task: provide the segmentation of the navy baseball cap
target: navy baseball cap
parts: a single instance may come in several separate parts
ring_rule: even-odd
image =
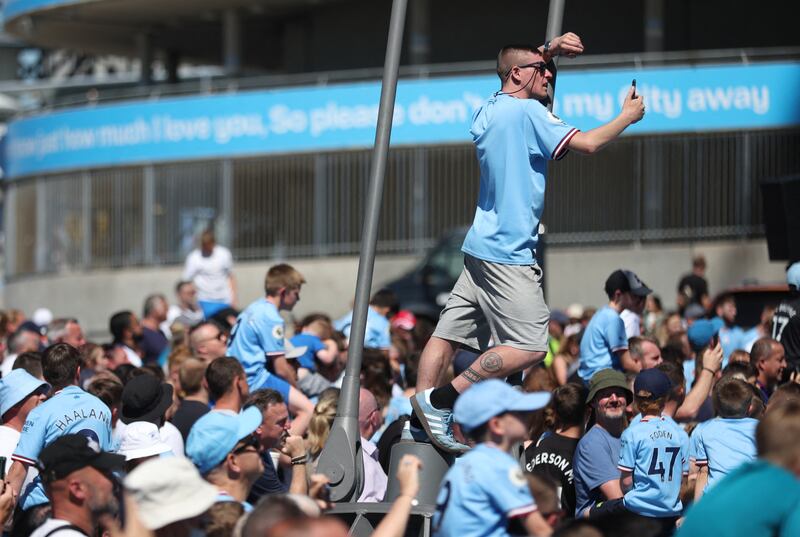
[[[469,432],[484,424],[494,417],[509,412],[525,412],[537,410],[546,406],[550,400],[551,394],[547,392],[524,393],[515,389],[508,384],[497,379],[490,379],[475,384],[458,397],[454,406],[454,421],[459,423],[465,432]]]
[[[652,394],[647,398],[656,399],[664,397],[669,394],[672,388],[672,384],[668,376],[658,368],[652,368],[641,371],[636,377],[634,383],[634,392],[637,397],[642,397],[638,394],[643,391]]]
[[[794,286],[795,290],[800,290],[800,260],[790,265],[787,269],[787,284],[790,286]]]
[[[262,423],[262,413],[257,407],[252,406],[237,414],[224,411],[212,411],[205,414],[191,427],[185,449],[186,455],[194,464],[203,476],[222,463],[239,441],[253,433]]]
[[[645,297],[653,291],[643,283],[635,273],[629,270],[618,269],[609,276],[605,283],[605,292],[610,298],[617,289],[623,292],[629,292],[635,295]]]
[[[46,393],[50,388],[49,384],[36,378],[23,369],[17,369],[0,379],[0,418],[13,407],[35,393]]]

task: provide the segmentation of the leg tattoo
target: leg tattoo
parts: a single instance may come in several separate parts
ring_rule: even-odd
[[[486,378],[480,374],[470,367],[469,366],[462,374],[469,382],[474,383],[480,382]]]
[[[490,352],[480,359],[480,365],[483,370],[488,373],[493,374],[499,372],[503,366],[503,362],[502,358],[498,353]]]

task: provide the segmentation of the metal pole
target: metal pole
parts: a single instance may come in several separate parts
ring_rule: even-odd
[[[565,0],[550,0],[548,15],[548,20],[546,30],[546,41],[562,34],[562,25]],[[543,272],[542,288],[546,298],[547,294],[547,276],[546,263],[547,237],[546,233],[541,233],[539,239],[539,246],[536,253],[537,260]],[[554,104],[554,99],[556,83],[557,57],[551,60],[553,76],[552,82],[548,89],[548,102],[547,106],[548,110],[552,112]]]
[[[546,30],[546,41],[551,40],[555,37],[561,35],[565,0],[550,0],[547,25]],[[553,71],[553,79],[548,91],[549,101],[548,106],[548,110],[552,111],[553,107],[556,82],[556,73]],[[552,63],[554,68],[557,67],[557,59],[553,58]]]
[[[404,28],[407,0],[393,0],[379,108],[376,134],[370,171],[370,182],[363,230],[349,351],[337,412],[328,441],[320,457],[318,469],[330,479],[331,500],[340,502],[357,499],[361,486],[356,477],[361,471],[360,440],[358,421],[360,377],[369,295],[371,289],[380,212],[395,100],[399,65]]]

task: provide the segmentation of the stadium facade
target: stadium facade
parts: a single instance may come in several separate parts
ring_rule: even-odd
[[[139,307],[142,290],[169,293],[197,231],[212,224],[237,260],[242,300],[258,297],[267,260],[290,259],[308,274],[308,294],[322,297],[306,309],[345,310],[352,294],[390,1],[6,0],[3,10],[5,31],[33,46],[130,57],[138,67],[106,81],[82,78],[64,82],[4,83],[2,92],[30,105],[9,122],[3,144],[5,211],[5,304],[29,309],[45,303],[79,314],[91,331],[101,331],[111,310]],[[800,48],[785,20],[749,20],[746,11],[732,13],[729,2],[649,1],[632,2],[623,15],[617,2],[568,1],[563,26],[580,34],[590,55],[560,63],[555,112],[566,121],[587,130],[610,118],[633,77],[647,100],[648,116],[620,141],[588,160],[576,155],[552,165],[546,207],[550,303],[563,306],[570,302],[601,303],[604,276],[620,264],[634,269],[671,304],[677,275],[687,270],[693,251],[708,255],[710,280],[726,287],[749,277],[779,281],[783,266],[767,262],[759,184],[762,179],[800,172],[800,62]],[[470,222],[477,188],[477,168],[468,130],[472,110],[498,86],[491,57],[503,42],[542,40],[548,2],[501,1],[488,13],[484,2],[411,1],[380,230],[377,284],[403,272],[444,231]],[[103,298],[102,312],[78,306],[87,295]]]

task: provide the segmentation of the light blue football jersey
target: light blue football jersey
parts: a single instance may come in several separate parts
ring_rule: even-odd
[[[528,515],[537,509],[529,490],[527,481],[518,462],[507,453],[486,444],[480,444],[457,460],[445,476],[437,498],[437,508],[433,518],[433,534],[437,537],[504,537],[509,535],[507,527],[509,519]]]
[[[100,450],[112,451],[111,411],[100,399],[75,386],[68,386],[58,392],[30,412],[22,429],[20,438],[11,459],[30,465],[35,465],[42,449],[65,434],[77,434],[85,436],[97,444]],[[40,477],[37,476],[34,480],[21,494],[20,503],[25,510],[37,505],[49,502],[44,492]]]
[[[751,418],[723,418],[719,417],[696,426],[693,432],[690,444],[690,459],[698,466],[708,465],[708,481],[704,490],[707,491],[724,477],[740,466],[755,459],[757,455],[757,449],[755,435],[758,421]]]
[[[474,114],[470,130],[476,150],[480,171],[479,195],[473,223],[467,234],[462,247],[463,252],[482,260],[503,264],[534,265],[538,240],[538,229],[544,206],[547,168],[547,161],[564,157],[570,140],[578,131],[555,116],[536,100],[520,99],[504,94],[491,96]]]
[[[374,310],[370,307],[368,307],[365,333],[364,346],[368,348],[389,349],[391,346],[390,323],[387,318]],[[353,313],[352,310],[344,316],[334,322],[334,328],[342,333],[349,339],[352,325]]]
[[[275,357],[285,354],[284,337],[284,320],[280,315],[276,306],[262,298],[252,303],[238,316],[237,321],[231,332],[230,339],[228,343],[228,354],[236,358],[241,362],[247,376],[248,384],[251,389],[257,389],[264,385],[270,374],[266,367],[266,357]]]
[[[581,339],[578,374],[581,379],[588,383],[594,374],[603,369],[612,368],[621,371],[621,366],[615,352],[629,348],[623,320],[618,313],[607,305],[597,311],[590,321]]]
[[[722,366],[723,368],[727,366],[730,354],[735,350],[744,349],[747,343],[744,330],[738,326],[728,327],[723,325],[719,330],[718,335],[723,352],[723,359]]]
[[[682,475],[688,472],[688,440],[685,433],[674,421],[667,417],[644,417],[637,423],[628,427],[622,434],[619,464],[619,470],[633,472],[633,487],[624,496],[624,504],[627,509],[640,515],[652,517],[668,517],[680,515],[683,507],[680,498],[680,492]]]

